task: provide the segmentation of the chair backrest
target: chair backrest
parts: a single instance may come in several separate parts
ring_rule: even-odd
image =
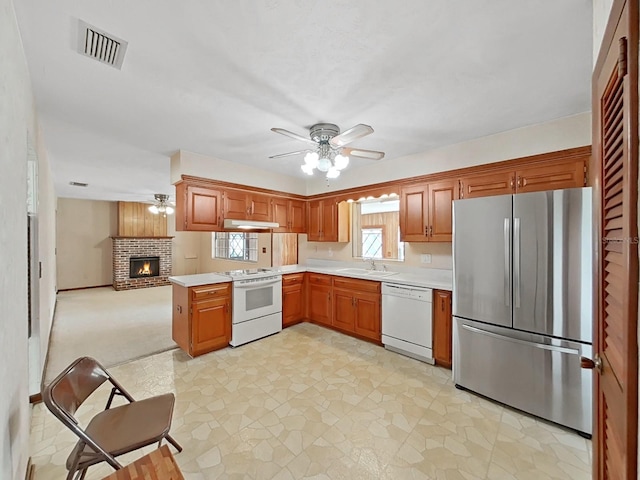
[[[90,395],[106,381],[110,379],[109,373],[94,359],[89,357],[82,357],[76,360],[52,381],[43,391],[43,399],[49,410],[62,420],[61,414],[67,417],[66,419],[78,423],[74,417],[75,412]]]

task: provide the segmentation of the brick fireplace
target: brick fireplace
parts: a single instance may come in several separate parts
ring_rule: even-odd
[[[160,286],[169,284],[168,278],[171,274],[172,268],[172,237],[135,237],[113,236],[113,286],[115,290],[124,290]],[[154,272],[154,276],[148,275],[136,276],[136,273],[132,275],[131,260],[147,259],[159,256],[159,272]]]

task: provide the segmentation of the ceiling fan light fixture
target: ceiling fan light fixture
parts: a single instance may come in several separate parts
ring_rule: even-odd
[[[317,169],[322,172],[328,172],[331,167],[332,169],[332,163],[330,159],[328,158],[320,158],[318,162]]]
[[[163,194],[154,194],[155,203],[147,209],[153,214],[161,214],[164,216],[174,213],[174,208],[168,204],[169,195]]]
[[[342,170],[348,166],[349,162],[349,158],[350,157],[339,154],[335,156],[334,162],[335,169]]]
[[[312,169],[317,167],[319,159],[319,156],[317,152],[309,152],[305,155],[304,160],[306,165],[307,165]]]
[[[340,170],[338,169],[334,166],[333,166],[329,168],[326,174],[326,178],[331,179],[332,179],[336,178],[340,176]]]
[[[311,166],[307,163],[301,165],[301,170],[306,174],[311,176],[312,174],[313,176],[313,167]]]

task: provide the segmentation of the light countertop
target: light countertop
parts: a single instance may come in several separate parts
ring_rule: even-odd
[[[202,285],[214,284],[228,282],[232,281],[231,277],[215,273],[202,273],[204,274],[199,274],[176,276],[171,276],[167,279],[172,283],[185,287],[190,287]]]
[[[283,274],[309,272],[377,281],[388,283],[445,290],[452,290],[452,270],[428,269],[414,269],[410,271],[392,271],[370,270],[363,268],[361,264],[357,267],[352,267],[348,264],[318,265],[291,265],[280,267],[273,267],[272,271]],[[170,282],[186,287],[227,282],[232,281],[231,277],[217,273],[205,273],[192,275],[174,276],[168,278]]]

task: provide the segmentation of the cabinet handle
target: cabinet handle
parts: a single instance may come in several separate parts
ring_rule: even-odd
[[[460,181],[459,184],[459,198],[463,199],[464,197],[464,185],[462,181]]]
[[[512,191],[514,188],[514,180],[515,180],[514,176],[511,176],[510,179],[510,187]]]
[[[433,235],[433,228],[431,225],[429,228],[429,236],[432,237]]]
[[[425,236],[428,236],[428,226],[425,226]]]
[[[517,179],[517,187],[522,187],[524,186],[522,181],[522,177],[518,176]]]

